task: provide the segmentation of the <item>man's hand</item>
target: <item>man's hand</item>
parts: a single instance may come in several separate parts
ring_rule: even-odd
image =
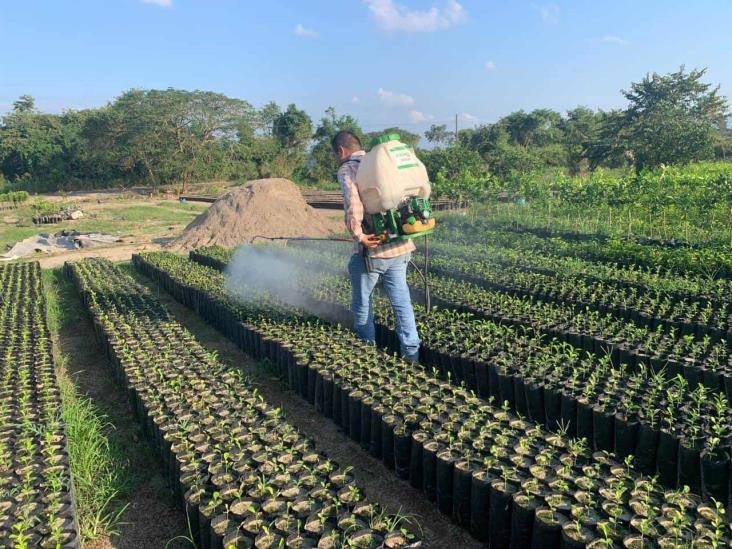
[[[381,242],[377,236],[373,234],[365,234],[360,237],[359,242],[368,249],[372,249],[378,246]]]

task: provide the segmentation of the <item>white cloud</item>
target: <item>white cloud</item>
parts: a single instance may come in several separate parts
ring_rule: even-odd
[[[541,18],[544,23],[551,24],[555,24],[559,22],[560,12],[560,7],[556,4],[545,4],[547,5],[533,6],[539,11]]]
[[[409,114],[410,121],[415,124],[424,122],[435,119],[433,115],[425,115],[422,111],[411,110]]]
[[[147,4],[155,5],[166,8],[171,7],[172,7],[174,1],[170,0],[140,0],[142,3]]]
[[[478,121],[478,117],[469,113],[465,112],[460,115],[461,120],[465,121],[466,122],[476,122]]]
[[[397,93],[380,88],[378,89],[377,94],[381,102],[388,106],[406,106],[413,105],[415,101],[413,97],[402,93]]]
[[[298,23],[295,27],[294,32],[295,35],[300,37],[307,38],[316,38],[320,35],[316,30],[306,28],[302,24]]]
[[[486,70],[486,71],[491,72],[495,70],[496,68],[496,66],[494,62],[492,61],[487,61],[484,66]]]
[[[460,24],[467,19],[467,13],[461,4],[456,0],[444,0],[442,7],[434,6],[427,10],[415,10],[398,3],[393,0],[364,0],[377,23],[383,30],[392,31],[419,32],[430,32]]]
[[[357,96],[353,96],[351,100],[351,103],[355,104],[360,102],[360,98]]]
[[[630,42],[624,38],[614,35],[604,35],[600,40],[600,42],[622,46],[628,45]]]

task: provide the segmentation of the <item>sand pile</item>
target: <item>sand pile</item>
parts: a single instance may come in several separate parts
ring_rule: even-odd
[[[249,243],[257,235],[272,237],[279,236],[327,236],[331,234],[332,225],[305,202],[297,185],[285,178],[273,178],[252,181],[227,193],[210,206],[210,208],[191,222],[177,239],[170,243],[169,247],[180,250],[189,250],[210,245],[218,245],[229,247],[244,243]]]

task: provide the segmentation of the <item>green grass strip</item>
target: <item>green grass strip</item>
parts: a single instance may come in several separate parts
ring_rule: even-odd
[[[73,289],[59,268],[42,272],[46,296],[49,327],[54,337],[57,377],[62,399],[62,419],[65,424],[81,534],[83,542],[117,534],[116,527],[127,505],[120,502],[119,497],[129,489],[128,463],[121,448],[111,443],[109,434],[114,428],[107,415],[102,412],[92,399],[80,393],[68,371],[68,357],[58,350],[58,334],[61,329],[80,320],[83,314],[77,299],[71,299]]]

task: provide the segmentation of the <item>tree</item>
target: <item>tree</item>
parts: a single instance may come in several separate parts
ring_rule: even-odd
[[[486,163],[477,152],[463,147],[453,146],[442,148],[437,148],[430,150],[420,150],[419,157],[425,165],[429,174],[430,180],[434,181],[440,173],[448,180],[459,180],[463,178],[468,174],[479,178],[488,174]]]
[[[607,112],[599,111],[598,127],[596,137],[587,144],[586,154],[589,162],[589,167],[593,170],[602,165],[608,167],[619,167],[629,164],[633,164],[633,155],[629,148],[625,124],[625,114],[623,110],[616,109]]]
[[[251,124],[255,117],[254,109],[246,101],[229,98],[221,94],[210,92],[168,89],[164,90],[131,90],[123,94],[111,105],[105,132],[114,134],[123,166],[130,171],[144,174],[151,185],[175,182],[180,183],[180,192],[184,192],[196,173],[207,165],[207,160],[218,154],[216,149],[237,136],[243,125]]]
[[[432,124],[424,134],[427,141],[436,145],[448,145],[454,138],[454,132],[450,132],[445,124],[439,125]]]
[[[276,117],[274,123],[273,134],[287,151],[294,154],[300,152],[310,141],[312,134],[312,120],[306,112],[297,108],[295,104],[290,104],[285,112]]]
[[[718,133],[715,144],[715,158],[723,160],[727,160],[732,154],[732,127],[728,127],[728,122],[726,117],[721,117],[718,123]]]
[[[590,108],[579,106],[574,109],[568,111],[566,117],[561,120],[560,127],[562,134],[562,142],[566,157],[567,168],[571,174],[578,174],[582,169],[583,162],[587,162],[588,146],[597,139],[601,116]]]
[[[41,182],[43,187],[63,182],[67,172],[68,155],[65,146],[68,139],[62,122],[62,118],[56,115],[40,113],[35,110],[33,97],[25,95],[15,101],[13,111],[4,116],[0,125],[0,172],[12,182],[18,182],[22,180]]]
[[[366,139],[356,119],[347,114],[339,116],[333,107],[328,107],[325,112],[325,116],[321,119],[313,137],[314,143],[310,156],[310,161],[307,171],[307,178],[313,183],[334,180],[338,165],[331,147],[331,141],[338,131],[349,130],[356,134],[363,143]]]
[[[13,109],[15,113],[28,113],[35,112],[35,100],[32,96],[28,95],[22,95],[19,99],[13,102]]]
[[[272,136],[274,132],[274,125],[276,120],[281,116],[282,112],[279,106],[276,102],[270,100],[259,112],[260,127],[265,136]]]
[[[419,143],[420,139],[419,135],[404,129],[397,127],[390,127],[380,131],[370,132],[363,136],[363,144],[366,149],[369,149],[372,140],[380,136],[390,134],[398,134],[400,137],[400,141],[411,146],[411,147],[416,148]]]
[[[662,164],[681,163],[712,158],[714,153],[714,145],[718,130],[719,120],[727,115],[727,102],[719,93],[719,88],[702,82],[706,69],[694,69],[687,73],[683,65],[678,71],[664,75],[653,73],[645,76],[641,82],[631,84],[630,90],[621,92],[629,103],[624,113],[622,130],[626,138],[637,168],[652,167]]]
[[[503,126],[509,135],[509,144],[520,146],[525,149],[531,146],[542,146],[556,142],[559,135],[558,129],[561,119],[560,113],[549,109],[537,109],[529,113],[520,110],[510,114],[500,120],[499,124]]]

